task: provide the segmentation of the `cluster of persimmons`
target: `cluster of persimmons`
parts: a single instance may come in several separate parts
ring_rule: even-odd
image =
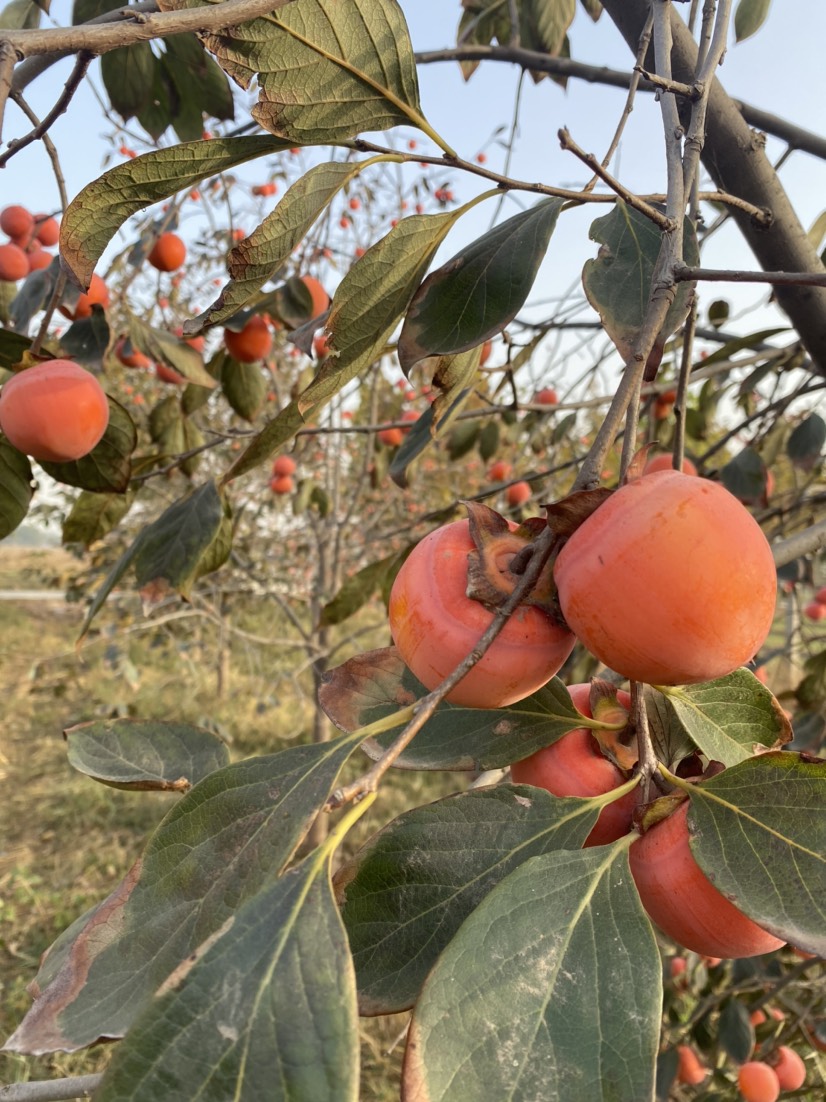
[[[673,470],[653,469],[629,480],[599,504],[563,543],[550,568],[556,600],[519,604],[487,651],[446,696],[451,704],[472,708],[497,708],[513,704],[541,688],[563,666],[577,640],[608,669],[628,680],[662,687],[691,685],[723,677],[751,661],[768,635],[775,613],[777,579],[771,548],[753,515],[719,483]],[[397,575],[389,601],[390,630],[403,661],[428,689],[434,689],[470,654],[493,619],[493,609],[513,592],[530,551],[531,534],[482,506],[469,506],[470,517],[436,529],[416,546]],[[717,957],[743,957],[768,952],[784,944],[745,916],[713,886],[690,851],[687,800],[646,829],[630,848],[631,868],[644,906],[657,925],[678,943],[701,954]],[[637,760],[636,740],[616,736],[630,721],[630,697],[620,689],[593,695],[590,685],[573,685],[569,690],[577,711],[613,734],[610,740],[599,740],[600,729],[582,726],[510,768],[513,781],[540,786],[559,796],[601,796],[628,782]],[[586,844],[605,844],[631,832],[637,795],[635,790],[604,806]],[[511,473],[504,462],[488,473],[504,479]]]

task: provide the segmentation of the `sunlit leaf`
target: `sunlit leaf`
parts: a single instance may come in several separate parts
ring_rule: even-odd
[[[663,690],[666,703],[693,742],[708,758],[731,766],[749,757],[757,751],[776,747],[790,740],[791,728],[788,718],[772,694],[749,670],[742,668],[723,678],[714,681]]]
[[[798,754],[778,751],[751,758],[698,785],[690,786],[691,806],[688,817],[691,851],[715,887],[758,924],[793,945],[821,956],[826,954],[826,760],[807,760]]]
[[[427,277],[411,303],[399,340],[398,353],[402,368],[407,373],[414,364],[428,355],[457,353],[471,349],[500,332],[516,315],[526,300],[546,251],[562,205],[561,199],[549,198],[505,221],[465,248]]]
[[[530,858],[491,891],[461,927],[429,975],[412,1017],[404,1066],[404,1097],[411,1102],[486,1102],[494,1098],[516,1102],[585,1102],[640,1102],[653,1097],[662,994],[660,953],[631,879],[625,844],[573,852],[557,851]]]

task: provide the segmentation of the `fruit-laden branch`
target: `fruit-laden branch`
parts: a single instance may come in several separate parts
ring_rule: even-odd
[[[438,50],[417,52],[415,56],[418,64],[429,64],[448,61],[491,61],[517,65],[524,69],[624,89],[630,88],[632,73],[580,62],[567,58],[550,56],[546,54],[513,46],[481,46],[460,46]],[[826,138],[794,124],[744,101],[731,99],[731,103],[737,108],[749,125],[783,141],[791,148],[826,160]],[[641,79],[638,85],[639,90],[657,94],[661,80]]]
[[[732,214],[762,268],[771,271],[823,273],[824,268],[815,248],[803,228],[757,135],[752,132],[737,105],[728,95],[718,80],[713,79],[707,108],[709,121],[702,156],[702,162],[719,187],[773,213],[771,227],[758,227],[736,210]],[[775,292],[778,303],[791,319],[812,359],[816,372],[826,376],[826,287],[789,287],[778,284]],[[672,8],[672,79],[689,84],[694,83],[698,55],[697,46],[688,28]],[[634,51],[650,7],[648,0],[604,0],[603,7]]]

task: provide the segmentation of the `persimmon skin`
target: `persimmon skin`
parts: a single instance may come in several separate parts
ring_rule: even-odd
[[[507,487],[505,491],[506,502],[512,507],[517,507],[528,501],[532,495],[532,489],[530,485],[527,481],[519,481]]]
[[[755,923],[735,907],[709,880],[696,861],[690,849],[687,817],[690,805],[687,800],[665,819],[657,823],[632,844],[629,853],[631,871],[644,908],[653,921],[678,944],[701,955],[728,958],[748,957],[771,952],[785,944]]]
[[[707,1069],[703,1066],[693,1049],[687,1045],[679,1045],[677,1048],[678,1058],[677,1081],[684,1084],[696,1085],[703,1082],[708,1073]]]
[[[269,484],[272,491],[279,496],[293,492],[294,488],[294,481],[291,475],[287,474],[276,474],[271,479]]]
[[[625,782],[626,778],[617,766],[602,754],[597,741],[588,728],[582,727],[569,731],[554,743],[511,765],[511,777],[514,783],[526,783],[542,788],[559,797],[589,797],[609,792]],[[585,847],[608,844],[630,832],[637,793],[633,791],[601,810],[597,821],[584,843]],[[567,688],[577,710],[588,718],[593,718],[589,703],[590,684],[577,684]],[[625,708],[630,708],[630,694],[620,691],[617,698]]]
[[[738,1086],[741,1095],[746,1102],[776,1102],[780,1093],[780,1085],[774,1069],[762,1061],[750,1061],[742,1064],[738,1072]]]
[[[280,455],[274,460],[271,473],[275,476],[290,476],[295,472],[297,465],[292,456],[286,455]]]
[[[36,240],[43,246],[48,247],[52,247],[58,243],[60,230],[58,222],[54,217],[39,213],[34,216],[34,232]]]
[[[234,359],[244,363],[252,363],[264,359],[272,349],[273,341],[272,333],[267,323],[261,315],[252,315],[239,332],[228,329],[224,329],[224,340],[227,350]]]
[[[91,317],[93,305],[98,304],[105,309],[110,303],[109,291],[103,279],[94,272],[87,292],[81,293],[74,307],[61,304],[58,308],[61,313],[70,320],[76,320]]]
[[[29,262],[23,249],[14,243],[0,244],[0,281],[7,282],[16,282],[29,274]]]
[[[620,488],[575,531],[556,558],[554,573],[561,608],[568,626],[604,665],[627,678],[656,685],[692,684],[721,678],[750,661],[768,635],[775,612],[777,581],[771,547],[751,514],[722,485],[674,471],[660,471],[635,480]]]
[[[331,299],[329,295],[323,286],[315,277],[309,276],[301,276],[301,280],[309,292],[311,297],[311,316],[316,317],[325,311],[329,307]]]
[[[0,211],[0,229],[10,237],[24,239],[30,237],[34,227],[34,216],[25,208],[19,205],[11,205]]]
[[[642,472],[643,476],[660,471],[674,470],[673,463],[673,456],[668,453],[660,453],[653,456],[646,462]],[[694,476],[698,475],[697,468],[690,458],[684,457],[681,466],[682,473]]]
[[[160,234],[147,257],[148,262],[160,272],[171,272],[176,271],[182,267],[185,261],[187,253],[186,246],[182,239],[175,233],[169,232]]]
[[[426,536],[406,559],[392,587],[389,604],[391,634],[404,662],[428,689],[433,689],[469,654],[491,622],[494,615],[482,603],[466,596],[468,553],[474,548],[467,519],[443,526]],[[445,698],[454,704],[480,708],[500,708],[525,698],[545,684],[559,669],[573,649],[575,638],[537,607],[523,605],[514,612],[486,654]]]
[[[796,1090],[804,1085],[806,1078],[806,1066],[800,1055],[789,1046],[781,1045],[771,1060],[771,1064],[777,1076],[781,1091]]]
[[[96,377],[72,361],[58,359],[39,364],[15,375],[5,383],[0,394],[0,428],[14,447],[39,461],[64,462],[76,460],[88,454],[103,437],[109,418],[109,407],[106,395]]]
[[[392,427],[380,430],[377,434],[378,439],[384,446],[392,448],[397,447],[402,443],[404,437],[404,433],[402,429],[398,427]]]

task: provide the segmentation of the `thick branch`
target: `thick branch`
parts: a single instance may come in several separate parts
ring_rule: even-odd
[[[203,31],[216,31],[254,20],[284,6],[294,0],[224,0],[218,4],[177,11],[144,14],[123,8],[120,21],[84,24],[72,27],[22,30],[3,30],[0,34],[0,43],[8,43],[21,59],[39,54],[85,51],[98,55],[128,45],[181,33]]]
[[[96,1090],[102,1079],[101,1074],[91,1074],[78,1077],[16,1083],[0,1088],[0,1102],[65,1102],[65,1100],[89,1098],[94,1090]]]
[[[585,63],[510,46],[462,46],[448,49],[420,52],[416,54],[417,63],[424,64],[448,61],[474,60],[516,64],[521,68],[613,87],[629,89],[633,73]],[[796,125],[741,100],[730,100],[748,124],[783,141],[796,150],[806,152],[821,159],[826,159],[826,138]],[[652,81],[640,80],[639,89],[653,94],[660,90]],[[697,94],[692,84],[692,93]]]
[[[721,188],[773,213],[771,227],[759,228],[735,209],[732,214],[761,266],[766,271],[823,273],[824,269],[817,252],[802,226],[758,137],[750,130],[737,105],[727,94],[718,80],[714,78],[710,91],[706,140],[702,155],[703,164]],[[826,287],[788,287],[778,284],[775,293],[778,302],[792,321],[818,372],[826,376]],[[676,80],[692,84],[697,66],[697,46],[684,22],[672,8],[672,76]],[[649,11],[649,0],[604,0],[603,6],[633,51]]]

